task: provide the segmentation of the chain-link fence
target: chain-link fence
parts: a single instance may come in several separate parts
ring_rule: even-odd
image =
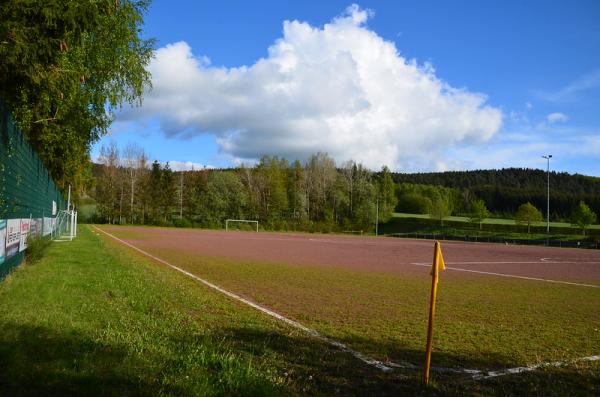
[[[42,162],[25,138],[7,109],[0,102],[0,280],[4,277],[8,272],[22,261],[27,244],[28,237],[50,236],[56,224],[56,216],[60,210],[66,210],[67,204]]]
[[[547,239],[529,239],[505,237],[493,236],[485,236],[449,234],[420,232],[411,232],[407,233],[398,233],[388,234],[388,236],[403,238],[409,238],[439,240],[464,241],[471,242],[499,243],[509,245],[532,245],[558,247],[596,249],[600,249],[600,243],[596,240],[589,241],[589,240],[578,241],[574,240],[562,240],[551,237]]]

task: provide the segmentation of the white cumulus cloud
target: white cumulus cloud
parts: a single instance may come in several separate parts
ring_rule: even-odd
[[[191,134],[206,133],[215,135],[221,151],[239,160],[253,160],[265,153],[301,160],[318,151],[329,152],[338,162],[354,159],[373,169],[386,165],[394,169],[436,168],[439,161],[437,156],[442,149],[451,146],[487,142],[502,126],[502,111],[486,104],[486,95],[454,87],[437,77],[432,66],[403,58],[392,42],[384,40],[365,25],[373,13],[353,5],[322,28],[298,21],[284,21],[283,36],[268,48],[268,56],[251,65],[229,68],[212,66],[206,57],[195,56],[187,42],[178,42],[158,49],[150,66],[154,89],[146,94],[143,107],[130,111],[124,118],[160,117],[163,130],[169,136],[185,138]]]
[[[168,162],[170,168],[174,171],[181,171],[200,170],[208,168],[214,168],[213,166],[204,164],[197,163],[189,161],[182,162],[182,161],[173,160]]]
[[[549,114],[548,114],[546,118],[549,123],[565,122],[568,121],[569,117],[565,114],[558,112],[554,112]]]

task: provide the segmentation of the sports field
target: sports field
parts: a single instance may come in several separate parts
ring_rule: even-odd
[[[334,344],[341,343],[360,360],[388,369],[398,371],[422,364],[426,332],[430,281],[429,271],[433,253],[433,243],[429,241],[369,237],[243,232],[224,232],[162,228],[105,226],[95,229],[104,232],[168,265],[174,266],[233,295],[232,299],[240,299],[286,321]],[[449,371],[459,377],[513,376],[514,368],[541,367],[599,360],[600,351],[600,251],[448,242],[441,244],[447,270],[441,274],[432,364],[438,373]]]

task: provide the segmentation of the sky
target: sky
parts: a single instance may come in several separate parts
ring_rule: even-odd
[[[552,153],[551,170],[600,176],[600,1],[360,1],[173,1],[154,0],[146,17],[144,36],[156,39],[154,58],[149,65],[153,88],[145,93],[142,106],[118,111],[109,133],[92,148],[93,159],[112,139],[123,149],[130,141],[143,147],[152,159],[170,163],[172,168],[228,167],[255,163],[263,154],[303,160],[317,152],[328,152],[340,165],[352,159],[375,171],[385,165],[397,172],[417,172],[518,167],[546,169],[547,161],[540,156]]]

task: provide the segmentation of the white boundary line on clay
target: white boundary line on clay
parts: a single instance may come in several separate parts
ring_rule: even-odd
[[[480,371],[480,373],[474,375],[473,378],[477,380],[482,379],[488,379],[508,375],[534,371],[534,370],[547,367],[559,367],[580,362],[586,361],[591,362],[600,360],[600,355],[595,355],[574,360],[570,360],[561,362],[557,362],[541,363],[524,367],[518,367],[495,371]]]
[[[524,279],[524,280],[537,281],[552,283],[571,285],[576,286],[594,288],[600,288],[600,285],[596,285],[579,283],[557,280],[539,278],[515,275],[493,272],[481,271],[469,269],[451,267],[447,266],[446,265],[445,269],[450,270],[473,273],[489,275],[511,278]],[[431,264],[419,263],[410,263],[413,265],[425,267],[431,267]],[[488,262],[474,262],[480,264],[485,264]],[[512,262],[515,263],[526,263],[524,262]],[[508,262],[502,262],[505,263],[510,263]]]
[[[540,258],[540,261],[484,261],[472,261],[450,262],[445,262],[445,264],[455,265],[472,264],[540,264],[544,265],[549,264],[600,264],[600,261],[563,261],[553,260],[550,258]],[[421,264],[426,264],[425,262]]]
[[[94,225],[91,225],[97,230],[150,258],[186,275],[187,276],[231,298],[247,305],[268,315],[284,322],[293,327],[303,331],[315,338],[338,348],[342,351],[351,354],[356,358],[367,364],[375,367],[385,372],[389,372],[394,368],[419,370],[420,367],[411,363],[405,362],[397,363],[388,361],[384,363],[369,357],[360,352],[350,348],[345,344],[322,335],[315,330],[307,327],[302,324],[226,290],[189,272],[151,254],[101,229]],[[577,359],[566,362],[560,362],[544,363],[523,367],[510,368],[496,371],[488,371],[460,368],[432,367],[432,370],[439,372],[448,372],[466,374],[471,375],[473,379],[484,379],[532,371],[543,367],[552,366],[557,367],[582,361],[595,361],[600,360],[600,355]],[[423,264],[412,263],[416,265],[422,266]]]

